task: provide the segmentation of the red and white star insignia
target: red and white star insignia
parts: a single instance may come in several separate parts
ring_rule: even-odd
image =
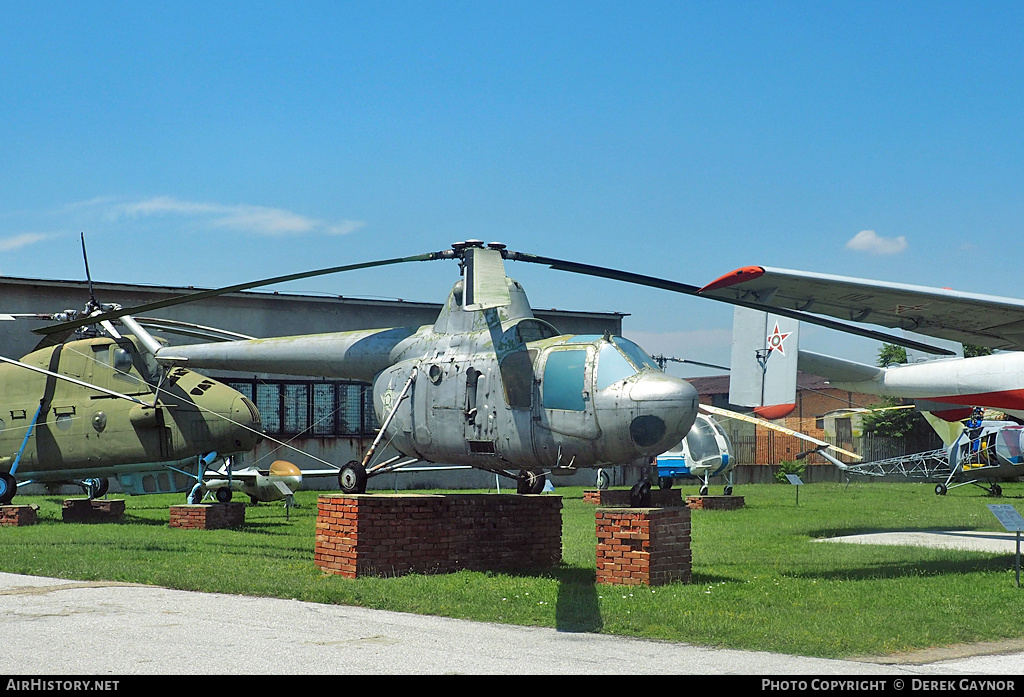
[[[769,351],[773,351],[777,350],[780,354],[785,355],[784,344],[785,339],[792,333],[781,333],[777,321],[776,323],[773,332],[767,336],[767,342]]]

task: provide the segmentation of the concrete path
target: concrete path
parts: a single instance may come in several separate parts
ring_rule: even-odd
[[[0,675],[143,675],[504,674],[508,675],[541,674],[874,675],[891,676],[1024,674],[1024,646],[1008,654],[1006,646],[993,648],[992,653],[916,663],[829,660],[758,652],[711,649],[681,644],[494,624],[286,600],[190,592],[130,584],[80,582],[0,573]]]
[[[1016,552],[1016,534],[1007,532],[947,531],[912,531],[910,532],[881,532],[822,539],[821,542],[833,542],[911,546],[923,546],[1009,554],[1013,556]]]

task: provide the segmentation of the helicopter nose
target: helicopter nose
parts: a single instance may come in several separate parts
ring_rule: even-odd
[[[635,404],[637,414],[628,426],[631,441],[642,450],[645,455],[657,455],[680,442],[690,429],[696,419],[699,399],[696,389],[686,381],[666,374],[653,372],[642,376],[630,388],[629,397]]]
[[[263,440],[261,417],[257,408],[247,397],[240,395],[234,401],[232,408],[233,420],[239,425],[235,428],[237,437],[236,444],[246,450],[251,449]]]

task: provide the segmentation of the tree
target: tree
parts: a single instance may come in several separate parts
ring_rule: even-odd
[[[876,410],[866,414],[862,420],[862,431],[866,434],[906,439],[911,447],[917,448],[916,444],[933,441],[934,432],[921,413],[914,409],[898,409],[886,408],[906,405],[905,399],[891,397],[884,397],[881,403],[869,407]],[[877,364],[881,367],[907,363],[906,348],[893,344],[883,344],[878,353]]]
[[[963,344],[963,352],[965,358],[980,356],[990,355],[994,352],[991,348],[969,344]]]

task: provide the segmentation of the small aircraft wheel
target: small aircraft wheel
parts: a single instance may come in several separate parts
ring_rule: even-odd
[[[109,480],[105,478],[95,478],[93,479],[86,480],[86,493],[89,498],[101,498],[109,491]]]
[[[527,470],[521,470],[517,477],[517,493],[522,494],[538,494],[542,492],[546,479],[544,475],[539,473]]]
[[[534,484],[530,492],[532,494],[541,494],[543,491],[546,484],[546,476],[543,474],[537,474]]]
[[[365,469],[361,463],[353,460],[347,463],[340,471],[338,477],[339,485],[343,493],[348,494],[362,494],[366,492],[367,480],[367,474]]]
[[[610,475],[603,469],[599,468],[597,472],[597,486],[599,490],[607,490],[610,486]]]
[[[674,482],[673,477],[659,477],[658,482],[659,488],[664,490],[668,490],[672,489]]]
[[[0,473],[0,505],[6,505],[10,504],[17,491],[17,483],[14,477],[7,473]]]
[[[726,486],[723,492],[725,496],[731,496],[733,492],[733,487],[731,486]]]
[[[223,503],[227,503],[231,501],[232,497],[232,492],[229,488],[223,487],[225,488],[218,488],[215,495],[218,502]]]
[[[1002,497],[1002,491],[1001,486],[997,484],[993,484],[990,491],[993,497]]]
[[[946,495],[947,491],[947,487],[943,484],[936,484],[935,491],[936,495],[942,496]]]
[[[702,496],[707,496],[709,491],[708,487],[706,485],[702,485],[699,490],[699,495]]]

